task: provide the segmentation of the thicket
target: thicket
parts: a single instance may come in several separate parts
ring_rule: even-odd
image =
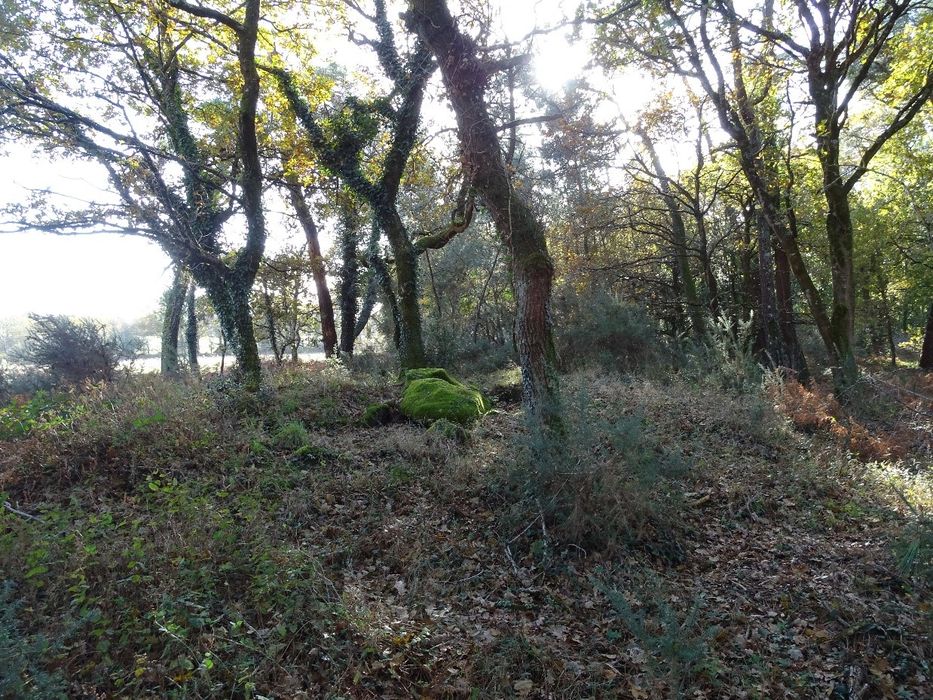
[[[137,339],[123,337],[94,319],[73,319],[63,315],[49,315],[31,314],[30,319],[32,324],[25,337],[23,348],[18,354],[18,359],[46,373],[52,385],[79,385],[84,382],[109,381],[113,379],[121,362],[134,358],[140,350],[141,342]]]

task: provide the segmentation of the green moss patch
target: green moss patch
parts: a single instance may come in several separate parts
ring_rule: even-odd
[[[480,392],[458,382],[449,381],[439,378],[421,378],[408,381],[400,405],[403,414],[414,420],[435,420],[444,419],[461,424],[467,424],[480,417],[489,410],[488,404]]]

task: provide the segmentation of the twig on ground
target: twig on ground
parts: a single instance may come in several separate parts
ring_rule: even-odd
[[[39,522],[43,522],[43,520],[39,517],[17,509],[11,505],[11,503],[6,500],[3,504],[5,509],[12,513],[31,520]]]

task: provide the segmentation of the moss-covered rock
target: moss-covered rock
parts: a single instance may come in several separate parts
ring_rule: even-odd
[[[370,427],[386,425],[394,421],[395,411],[391,404],[385,403],[371,405],[366,408],[361,419],[362,424]]]
[[[415,420],[435,420],[444,419],[461,424],[467,424],[481,416],[489,410],[488,403],[479,391],[458,382],[445,380],[440,378],[417,378],[407,382],[400,405],[401,411],[405,416]]]
[[[407,386],[410,382],[421,379],[439,379],[451,384],[463,386],[463,383],[452,378],[444,368],[417,368],[404,371],[403,378],[404,384]]]
[[[453,440],[459,443],[465,443],[468,438],[468,434],[465,428],[461,425],[446,419],[440,419],[433,422],[428,429],[428,433],[441,436],[447,439]]]
[[[414,381],[428,379],[436,379],[452,385],[478,394],[482,405],[481,412],[486,413],[492,409],[492,405],[489,400],[477,387],[460,381],[454,378],[443,368],[417,368],[404,371],[402,377],[404,389],[407,390],[408,386]]]

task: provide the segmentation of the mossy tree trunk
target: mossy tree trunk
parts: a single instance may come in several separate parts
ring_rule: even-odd
[[[199,333],[197,316],[196,311],[196,289],[193,280],[188,283],[186,309],[187,313],[186,318],[185,333],[189,371],[193,377],[200,377],[199,356]]]
[[[255,57],[262,0],[244,0],[242,20],[214,9],[180,0],[169,0],[170,5],[189,14],[223,25],[235,35],[237,60],[241,82],[237,111],[237,156],[241,166],[239,182],[241,193],[242,212],[246,221],[246,242],[228,261],[221,259],[218,237],[220,229],[231,213],[218,208],[217,201],[222,192],[221,184],[210,170],[190,130],[178,81],[177,51],[170,51],[168,59],[154,54],[148,58],[156,63],[160,80],[159,105],[169,124],[169,134],[174,150],[182,157],[188,204],[174,217],[182,221],[173,252],[185,262],[196,280],[207,292],[219,317],[225,337],[234,350],[238,363],[238,371],[248,389],[258,389],[261,379],[261,367],[249,303],[250,292],[263,254],[266,238],[262,191],[263,181],[256,122],[260,83]]]
[[[339,353],[347,358],[352,358],[355,346],[357,318],[359,307],[358,295],[359,275],[358,247],[359,243],[359,223],[357,213],[350,203],[345,201],[341,205],[339,240],[341,256],[341,266],[339,274],[339,289],[340,325]]]
[[[347,100],[344,106],[353,116],[347,122],[365,122],[375,115],[388,124],[388,132],[379,177],[374,180],[363,166],[364,149],[373,142],[374,135],[347,125],[332,139],[325,133],[288,71],[281,69],[271,69],[317,156],[325,167],[342,180],[342,184],[370,206],[373,218],[387,238],[392,251],[399,313],[399,355],[402,368],[424,367],[425,361],[417,283],[417,256],[410,235],[399,214],[396,200],[408,160],[417,139],[425,87],[434,69],[430,54],[421,41],[417,42],[408,55],[403,57],[398,50],[384,0],[375,0],[375,14],[371,17],[379,37],[371,42],[385,74],[394,87],[390,95],[373,101]],[[342,317],[341,352],[352,353],[353,325]]]
[[[186,288],[189,280],[182,266],[176,266],[171,287],[166,291],[161,338],[161,374],[168,376],[173,376],[179,374],[179,334],[186,296]]]
[[[392,196],[393,205],[389,206],[388,202],[377,209],[377,217],[382,230],[386,232],[394,256],[396,285],[394,296],[394,318],[400,363],[403,369],[425,367],[426,359],[424,348],[417,278],[417,255],[408,234],[394,205],[394,195]]]
[[[561,434],[557,354],[553,342],[550,298],[554,268],[547,249],[543,226],[524,199],[513,187],[503,156],[496,129],[485,103],[485,89],[493,67],[479,60],[477,45],[459,30],[444,0],[410,0],[406,22],[427,44],[439,64],[448,97],[456,115],[465,170],[472,175],[472,183],[491,213],[499,233],[510,251],[516,311],[516,339],[523,380],[523,403],[535,424]]]

